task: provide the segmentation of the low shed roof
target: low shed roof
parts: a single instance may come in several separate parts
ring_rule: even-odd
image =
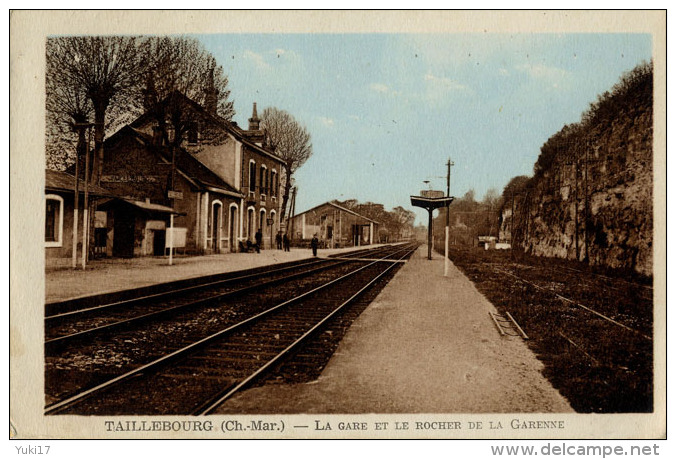
[[[65,172],[46,169],[45,172],[45,189],[51,191],[62,191],[75,193],[75,176]],[[105,189],[93,184],[89,184],[88,189],[88,193],[95,196],[107,197],[114,196],[112,193]],[[78,178],[78,187],[79,193],[84,193],[84,180]]]

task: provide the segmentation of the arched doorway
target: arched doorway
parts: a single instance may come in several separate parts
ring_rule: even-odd
[[[260,229],[262,233],[263,238],[262,241],[262,245],[263,247],[267,246],[265,241],[268,236],[266,225],[266,210],[264,209],[260,209],[259,220],[259,225],[258,229]]]
[[[229,230],[228,234],[230,247],[230,252],[237,252],[237,231],[238,213],[238,209],[236,204],[231,204],[229,212]]]
[[[222,203],[219,201],[214,201],[212,204],[212,222],[211,229],[212,249],[214,253],[220,253],[221,226],[221,219]]]
[[[247,231],[246,235],[248,240],[253,242],[255,233],[255,210],[252,206],[247,209]]]

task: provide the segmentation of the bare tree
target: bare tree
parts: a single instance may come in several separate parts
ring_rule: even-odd
[[[305,127],[299,124],[292,115],[285,111],[272,107],[264,109],[261,120],[261,126],[266,134],[267,142],[275,149],[275,153],[285,161],[284,168],[284,191],[280,214],[280,221],[284,220],[291,187],[291,180],[296,170],[303,165],[312,154],[311,136]]]
[[[107,112],[111,104],[117,99],[131,105],[134,99],[131,95],[138,80],[140,66],[138,49],[139,37],[60,37],[50,39],[47,48],[47,68],[62,74],[56,78],[48,79],[48,92],[80,97],[84,94],[89,100],[94,113],[94,125],[95,155],[92,172],[92,181],[98,184],[101,176],[103,157],[103,142],[105,134]],[[56,97],[62,101],[68,98]]]
[[[47,55],[46,69],[46,155],[48,168],[57,170],[65,168],[72,161],[75,154],[82,155],[85,141],[85,133],[84,129],[77,130],[77,126],[86,123],[94,110],[84,88],[74,83],[66,73],[62,72],[58,61],[53,57],[57,54],[54,51],[55,41],[48,40],[46,46]],[[73,139],[73,132],[78,132],[78,146],[74,150]]]
[[[234,104],[229,99],[228,79],[221,66],[217,66],[215,59],[196,39],[188,37],[156,37],[147,40],[143,47],[143,55],[146,66],[144,74],[143,102],[145,110],[151,114],[158,124],[159,131],[165,136],[166,142],[178,147],[196,119],[194,110],[190,110],[186,97],[204,108],[211,114],[229,120],[234,116]],[[172,132],[172,138],[168,139],[169,128]]]

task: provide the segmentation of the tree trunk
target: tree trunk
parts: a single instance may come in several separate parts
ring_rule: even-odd
[[[94,160],[93,162],[91,183],[98,185],[100,185],[101,175],[102,177],[104,153],[103,142],[105,131],[105,114],[107,107],[107,103],[99,103],[101,102],[95,104],[95,130],[94,137],[95,149]]]
[[[285,168],[286,175],[286,179],[285,183],[284,190],[280,212],[280,223],[284,222],[291,188],[291,172],[289,168]]]

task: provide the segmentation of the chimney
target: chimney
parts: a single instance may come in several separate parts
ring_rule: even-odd
[[[215,88],[214,73],[214,69],[215,68],[211,67],[209,72],[208,81],[208,86],[206,90],[205,105],[204,107],[207,112],[214,115],[217,113],[218,103],[218,99],[219,91]]]
[[[252,116],[249,120],[249,129],[250,131],[259,130],[260,123],[260,119],[258,118],[257,111],[257,105],[255,101],[253,104],[253,111]]]

